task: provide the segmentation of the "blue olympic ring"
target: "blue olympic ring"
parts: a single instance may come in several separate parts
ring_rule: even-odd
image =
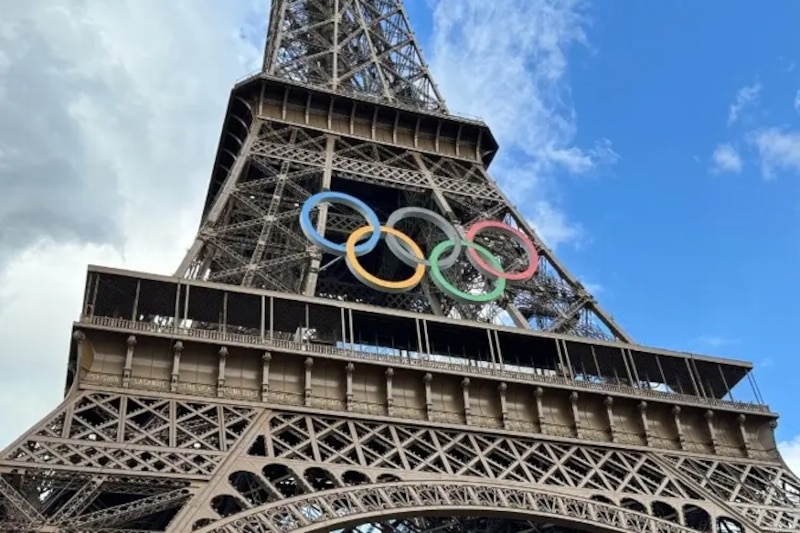
[[[380,226],[380,221],[374,210],[361,200],[347,194],[331,191],[325,191],[312,196],[303,204],[300,215],[300,224],[302,232],[312,242],[318,244],[321,248],[329,253],[342,256],[346,255],[346,243],[336,243],[327,239],[318,232],[311,220],[311,211],[318,204],[324,202],[333,202],[350,207],[364,217],[369,225],[375,229],[367,240],[355,246],[355,252],[357,256],[365,255],[375,249],[381,237]]]

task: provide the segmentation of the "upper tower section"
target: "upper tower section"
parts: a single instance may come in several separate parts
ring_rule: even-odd
[[[400,0],[272,0],[263,71],[236,84],[232,90],[198,232],[175,274],[179,277],[469,321],[502,324],[548,332],[629,342],[630,338],[545,245],[527,220],[487,173],[499,146],[486,123],[449,114],[424,62]]]
[[[268,35],[264,56],[263,73],[284,78],[295,83],[314,86],[363,99],[370,99],[399,106],[447,114],[446,105],[430,74],[400,0],[284,0],[272,2]]]

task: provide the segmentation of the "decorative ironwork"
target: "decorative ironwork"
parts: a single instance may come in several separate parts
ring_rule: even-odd
[[[341,137],[327,141],[324,134],[302,127],[257,120],[252,130],[252,148],[237,155],[241,162],[228,177],[232,186],[214,199],[221,215],[214,219],[207,217],[177,274],[221,282],[289,292],[301,292],[352,301],[363,301],[385,306],[434,312],[440,306],[442,313],[473,320],[494,321],[503,311],[523,327],[597,338],[630,340],[624,332],[566,269],[489,178],[482,163],[429,154],[415,158],[402,150],[394,150],[378,143],[367,143]],[[428,296],[381,298],[363,292],[353,278],[343,263],[322,264],[308,244],[298,221],[299,207],[312,195],[335,184],[351,182],[378,186],[395,195],[418,194],[397,199],[391,206],[371,203],[375,209],[388,213],[402,205],[437,210],[446,218],[456,216],[465,226],[489,219],[516,228],[534,243],[539,262],[536,274],[526,281],[507,285],[500,307],[495,310],[483,305],[465,305],[432,285]],[[348,211],[330,206],[313,221],[321,230],[342,240],[359,219]],[[465,294],[482,290],[488,280],[466,260],[448,271],[448,277]],[[513,240],[499,238],[494,232],[481,235],[477,242],[505,257],[517,257],[523,252]],[[423,222],[402,227],[429,252],[441,237]],[[387,253],[381,260],[379,270],[396,276],[403,263]],[[441,210],[444,201],[451,213]],[[438,195],[439,203],[430,203]]]
[[[272,3],[269,33],[264,60],[263,71],[298,82],[314,85],[344,94],[351,94],[360,98],[372,98],[410,107],[446,113],[445,104],[425,64],[401,2],[396,0],[345,0],[329,1],[285,0]]]
[[[343,489],[266,504],[227,518],[214,525],[199,528],[198,533],[231,533],[243,531],[295,531],[299,533],[328,531],[341,525],[356,522],[369,522],[377,518],[400,518],[422,512],[430,512],[428,508],[451,509],[459,514],[468,513],[499,515],[542,522],[567,524],[612,532],[665,533],[688,533],[698,531],[632,510],[587,499],[577,498],[518,487],[512,488],[488,484],[433,482],[415,483],[408,482],[364,487]]]
[[[263,73],[235,86],[200,228],[174,279],[158,282],[140,273],[121,281],[133,295],[131,309],[120,315],[121,289],[97,299],[101,276],[91,277],[70,353],[66,397],[62,404],[0,454],[0,531],[84,533],[324,531],[375,532],[573,533],[579,530],[651,533],[786,533],[800,529],[800,482],[781,462],[774,445],[775,416],[767,406],[724,400],[725,373],[718,364],[721,386],[694,382],[692,389],[659,390],[632,364],[630,338],[558,260],[486,173],[496,146],[485,123],[450,116],[423,60],[400,0],[273,0]],[[509,226],[517,239],[476,230],[469,236],[501,257],[498,265],[475,265],[459,258],[448,270],[448,278],[463,292],[485,290],[487,271],[515,271],[512,257],[539,257],[529,276],[519,276],[492,305],[473,305],[424,280],[410,292],[384,295],[361,285],[334,255],[310,246],[299,223],[303,203],[320,191],[341,191],[365,199],[382,220],[399,208],[421,208],[436,215],[425,220],[393,220],[428,256],[443,236],[432,219],[462,229],[481,221]],[[459,365],[434,357],[436,347],[426,346],[424,357],[364,350],[352,325],[371,313],[375,333],[405,310],[415,346],[452,339],[453,322],[430,314],[469,320],[488,341],[490,356]],[[595,359],[597,379],[577,379],[563,335],[530,334],[509,349],[551,359],[525,369],[503,364],[499,335],[512,330],[485,326],[502,319],[522,328],[622,342],[582,341],[573,349]],[[364,223],[356,214],[325,204],[310,217],[312,230],[338,243]],[[394,255],[375,253],[360,257],[382,279],[402,279],[409,267]],[[594,347],[616,352],[619,362],[601,371]],[[282,311],[267,307],[279,298],[263,288],[289,295]],[[260,301],[247,311],[228,304],[232,301]],[[539,342],[549,342],[556,356],[542,355]],[[435,322],[441,331],[432,337],[420,330]],[[691,381],[702,373],[684,358]]]

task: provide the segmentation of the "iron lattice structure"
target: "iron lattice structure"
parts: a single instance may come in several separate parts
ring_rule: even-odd
[[[750,363],[637,346],[556,259],[486,173],[498,146],[486,124],[450,115],[422,59],[400,2],[389,0],[275,0],[272,9],[263,72],[236,85],[232,91],[200,228],[176,276],[163,276],[90,266],[81,316],[74,326],[64,402],[0,454],[0,531],[117,532],[410,532],[551,533],[583,531],[659,533],[710,532],[788,532],[800,529],[800,482],[782,463],[774,438],[777,416],[763,403],[736,402],[730,391],[749,377]],[[450,299],[432,284],[400,295],[375,292],[358,283],[343,264],[308,243],[297,223],[303,201],[321,190],[347,192],[368,201],[382,218],[401,205],[431,208],[463,228],[481,219],[506,221],[528,235],[539,251],[539,268],[533,279],[508,286],[501,301],[476,308]],[[348,210],[326,203],[313,212],[316,229],[340,241],[363,221]],[[362,258],[366,268],[388,278],[405,276],[407,267],[381,249]],[[515,242],[490,233],[481,238],[513,270],[520,254]],[[447,271],[462,289],[480,289],[487,283],[466,260]],[[421,222],[403,227],[428,253],[441,236]]]
[[[263,74],[240,84],[233,92],[198,237],[176,274],[230,284],[311,295],[494,322],[499,316],[524,328],[630,341],[623,330],[556,258],[486,172],[498,146],[486,124],[449,116],[412,33],[401,2],[349,0],[335,2],[298,0],[273,3]],[[509,288],[503,301],[491,306],[458,306],[430,284],[416,292],[390,295],[377,293],[355,281],[341,262],[321,271],[333,259],[310,247],[297,222],[301,203],[314,193],[329,189],[358,193],[382,216],[401,206],[427,206],[466,226],[478,220],[501,219],[525,231],[537,246],[541,258],[536,277]],[[324,206],[318,213],[320,230],[342,238],[363,223],[354,213]],[[373,270],[384,276],[397,276],[404,266],[392,253],[373,258]],[[447,272],[463,286],[480,287],[484,282],[465,259],[460,267]],[[441,236],[423,224],[403,228],[429,251]],[[515,257],[512,243],[489,238],[491,246],[505,257]]]

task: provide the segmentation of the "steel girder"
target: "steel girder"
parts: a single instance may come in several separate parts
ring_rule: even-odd
[[[286,0],[272,2],[269,32],[264,58],[263,71],[295,82],[312,85],[361,98],[390,102],[397,105],[445,113],[447,109],[425,63],[401,2],[396,0]]]
[[[481,163],[428,154],[414,153],[382,144],[347,138],[296,126],[257,120],[232,171],[228,186],[220,191],[211,207],[220,215],[206,218],[177,274],[218,282],[308,294],[461,317],[474,320],[491,321],[501,316],[520,327],[591,337],[630,341],[629,337],[561,263],[489,177]],[[420,205],[457,217],[465,227],[477,220],[501,220],[524,231],[534,242],[541,258],[536,276],[525,283],[510,285],[503,301],[491,306],[457,305],[430,283],[411,293],[391,294],[378,293],[353,281],[342,261],[322,264],[322,257],[303,236],[299,226],[300,204],[313,194],[332,186],[341,187],[374,187],[394,196],[378,209],[387,212],[399,206]],[[363,223],[358,217],[343,210],[325,207],[325,230],[340,239]],[[465,261],[447,273],[463,287],[483,288],[487,282]],[[485,243],[512,263],[520,254],[513,243],[489,236]],[[404,228],[429,251],[439,235],[423,225]],[[376,272],[390,276],[403,266],[392,255],[386,253]]]
[[[800,482],[779,463],[595,445],[556,439],[543,439],[475,428],[456,431],[377,417],[347,417],[277,410],[212,399],[89,390],[72,394],[63,404],[0,455],[0,531],[125,531],[274,531],[315,531],[352,528],[359,524],[376,524],[374,531],[455,531],[456,526],[473,531],[535,531],[548,523],[560,528],[545,531],[575,531],[591,526],[610,531],[685,533],[692,531],[735,533],[742,531],[796,531],[800,524]]]

